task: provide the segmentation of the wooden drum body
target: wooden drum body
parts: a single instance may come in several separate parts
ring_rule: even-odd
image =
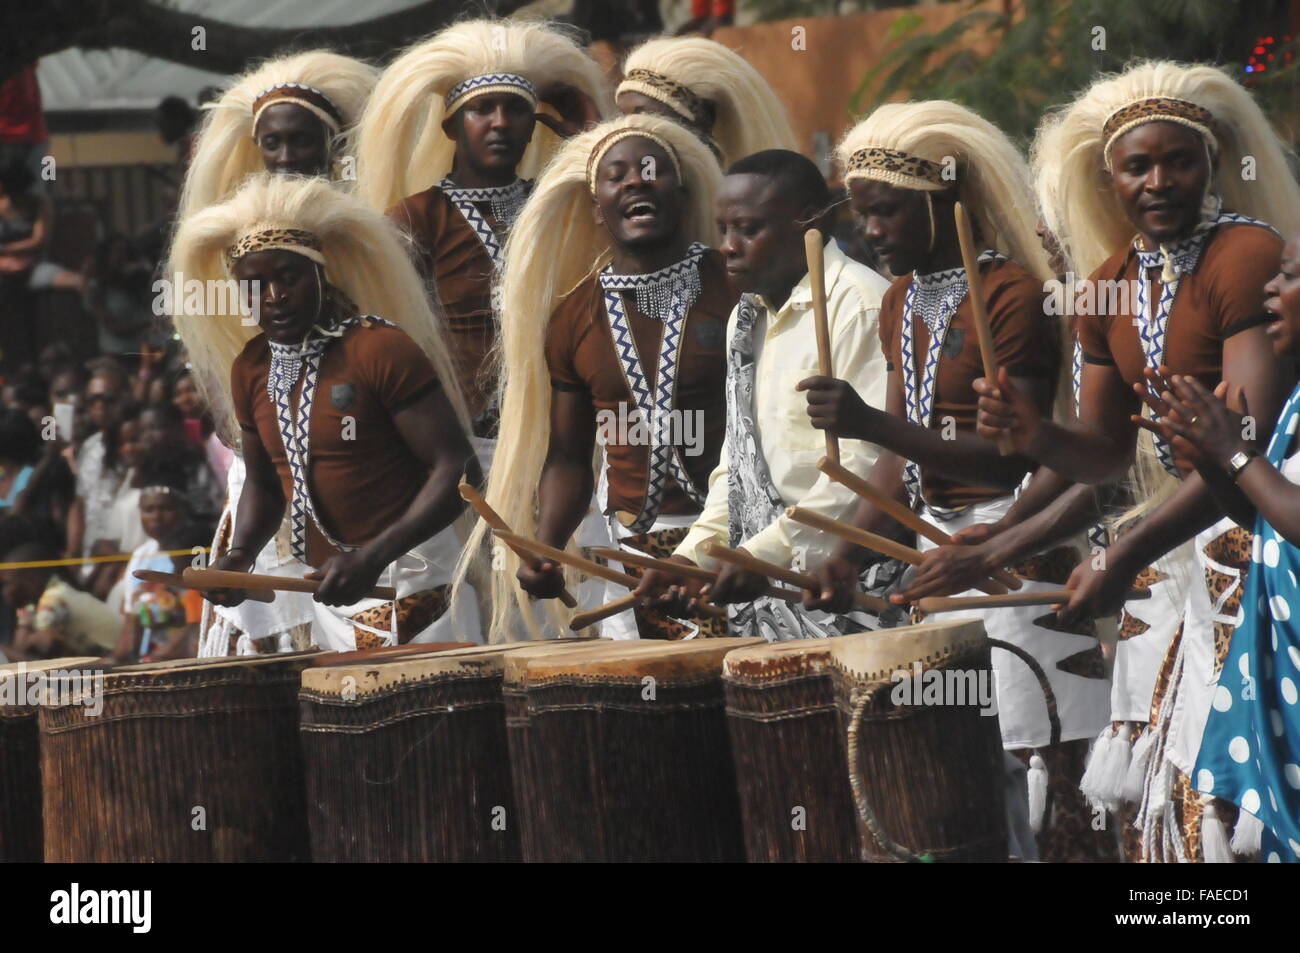
[[[831,640],[816,639],[762,644],[732,651],[724,660],[723,675],[727,713],[744,826],[746,855],[750,862],[845,862],[861,860],[860,837],[849,782],[842,721],[832,675]]]
[[[95,657],[80,657],[0,665],[0,862],[41,862],[43,855],[40,761],[37,725],[41,674],[46,671],[95,671],[101,669]]]
[[[303,673],[301,696],[301,739],[306,767],[307,801],[313,860],[350,862],[501,861],[519,860],[519,829],[512,789],[501,686],[504,659],[513,650],[506,645],[440,649],[431,643],[423,651],[362,659],[349,652],[342,663],[310,668]]]
[[[507,660],[506,692],[513,692],[511,755],[521,798],[530,805],[525,817],[524,857],[533,861],[736,861],[744,859],[743,837],[724,707],[721,673],[723,656],[735,648],[755,644],[759,640],[727,638],[680,642],[623,642],[577,651],[522,655]]]
[[[103,673],[100,715],[88,717],[83,704],[47,704],[40,711],[41,756],[44,796],[45,857],[47,861],[116,862],[302,861],[309,859],[301,758],[297,729],[297,698],[300,674],[314,653],[194,660],[117,667]]]
[[[1003,758],[998,719],[979,699],[993,694],[989,640],[979,619],[960,619],[884,630],[829,640],[833,686],[847,741],[847,756],[866,860],[875,862],[929,858],[938,861],[1004,861],[1008,857]],[[915,703],[897,704],[891,696],[896,692]],[[894,673],[905,673],[912,684],[906,685]]]

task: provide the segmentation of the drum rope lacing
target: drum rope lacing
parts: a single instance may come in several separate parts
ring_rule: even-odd
[[[864,691],[856,701],[850,718],[847,735],[847,756],[850,785],[856,810],[862,822],[880,847],[900,861],[930,863],[936,859],[932,851],[918,854],[885,835],[874,812],[867,801],[859,766],[858,751],[858,734],[861,722],[872,696],[872,692]],[[1045,697],[1050,725],[1049,746],[1055,746],[1060,742],[1061,726],[1055,695],[1046,673],[1036,659],[1021,647],[996,639],[988,638],[989,647],[1006,650],[1024,661],[1038,681]]]

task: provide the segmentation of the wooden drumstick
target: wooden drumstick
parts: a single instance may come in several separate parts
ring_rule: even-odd
[[[462,479],[458,487],[461,496],[478,514],[490,528],[509,531],[510,527],[491,506],[475,487]],[[572,609],[576,607],[577,603],[575,598],[565,587],[558,597],[565,606]],[[528,560],[528,555],[512,546],[517,555],[522,559]]]
[[[575,614],[569,622],[570,629],[575,632],[601,621],[609,617],[636,607],[638,599],[633,593],[620,597],[593,609]]]
[[[132,576],[143,581],[161,583],[169,586],[185,588],[198,588],[188,584],[180,574],[149,570],[134,570]],[[248,600],[265,603],[272,603],[275,598],[273,592],[251,590],[245,593]],[[223,587],[208,587],[213,589]]]
[[[986,379],[996,386],[998,365],[991,330],[988,322],[971,225],[962,204],[958,201],[953,207],[963,263],[967,277],[969,298],[972,306],[972,315]],[[1001,437],[997,443],[1000,454],[1007,457],[1015,452],[1009,437]]]
[[[706,543],[703,548],[704,552],[715,558],[803,589],[819,592],[822,586],[814,575],[802,573],[758,559],[750,554],[714,543]],[[877,613],[881,612],[891,607],[887,600],[860,592],[853,592],[853,601],[859,607]]]
[[[517,549],[522,549],[530,554],[578,569],[590,575],[624,585],[634,591],[639,583],[638,579],[630,574],[616,570],[596,562],[521,536],[508,531],[493,528],[492,533]],[[727,613],[719,607],[711,606],[702,608],[702,614],[718,617]]]
[[[852,542],[859,546],[915,566],[923,562],[923,556],[918,550],[871,532],[813,511],[797,507],[788,507],[785,512],[788,517],[803,524]],[[974,587],[993,595],[1006,593],[1006,588],[997,582],[990,581]]]
[[[285,591],[315,593],[321,585],[321,580],[311,580],[300,578],[264,575],[223,570],[186,568],[182,575],[185,584],[195,588],[229,588],[259,591]],[[375,586],[367,592],[365,598],[371,598],[392,601],[397,598],[395,587],[388,586]]]
[[[820,375],[829,378],[834,377],[828,314],[824,276],[824,239],[819,229],[809,229],[805,234],[805,250],[813,308]],[[828,431],[825,435],[828,457],[838,463],[840,459],[838,438]]]
[[[593,553],[607,559],[619,560],[626,564],[640,568],[658,570],[708,582],[716,582],[717,572],[693,565],[685,565],[621,550],[602,548],[594,548]],[[791,603],[802,603],[802,594],[782,587],[769,586],[766,595]]]
[[[1068,602],[1072,594],[1069,588],[1031,592],[1023,592],[998,595],[963,597],[929,597],[918,599],[915,605],[924,612],[929,613],[960,610],[1023,606],[1049,606]],[[1150,589],[1132,589],[1124,596],[1125,601],[1147,599],[1151,597]]]
[[[823,456],[817,467],[830,478],[851,490],[905,527],[939,545],[951,544],[951,536],[926,521],[902,504],[860,477]],[[991,577],[1014,591],[1022,586],[1022,580],[1005,569],[998,569],[991,572]]]

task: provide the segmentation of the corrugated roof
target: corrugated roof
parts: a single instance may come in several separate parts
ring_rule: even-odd
[[[123,49],[116,48],[102,51],[71,49],[41,59],[37,72],[46,111],[152,109],[163,96],[178,95],[192,101],[203,87],[220,83],[226,75],[192,68]],[[168,6],[225,22],[252,27],[301,27],[347,25],[413,7],[419,0],[206,0],[171,0]]]

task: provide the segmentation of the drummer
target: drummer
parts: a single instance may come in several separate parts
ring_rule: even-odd
[[[404,254],[394,225],[322,181],[269,176],[252,179],[233,199],[185,221],[176,239],[176,257],[186,278],[226,278],[204,272],[224,256],[229,276],[261,290],[249,304],[259,309],[256,335],[233,315],[178,316],[199,380],[212,380],[223,363],[229,370],[229,386],[215,403],[238,423],[248,472],[230,549],[213,568],[247,572],[289,507],[294,556],[314,568],[306,578],[319,580],[313,638],[322,647],[341,651],[436,637],[450,627],[448,584],[462,542],[453,525],[464,505],[455,487],[467,469],[474,481],[479,471],[467,438],[466,408],[418,276]],[[397,601],[369,599],[366,592],[380,582],[398,587]],[[461,623],[477,637],[476,613],[468,599]],[[240,350],[227,332],[236,322],[247,339]],[[241,600],[237,592],[218,597],[227,605]]]
[[[953,204],[960,198],[971,219],[996,360],[1040,411],[1048,414],[1062,367],[1060,338],[1045,312],[1042,288],[1053,272],[1036,236],[1026,163],[1003,133],[978,116],[951,102],[884,105],[850,132],[838,149],[852,204],[863,222],[864,236],[897,278],[881,305],[880,334],[889,362],[885,412],[869,406],[848,382],[818,376],[803,381],[813,426],[847,438],[869,440],[883,448],[868,478],[875,487],[913,507],[924,520],[950,534],[976,522],[998,519],[1033,465],[1025,455],[1005,455],[975,433],[977,398],[972,385],[982,374],[982,363]],[[1031,789],[1041,793],[1050,781],[1056,807],[1043,838],[1055,860],[1073,852],[1094,856],[1106,846],[1089,828],[1090,815],[1077,790],[1089,742],[1106,721],[1108,685],[1098,640],[1090,636],[1049,631],[1038,618],[1043,610],[1023,607],[981,611],[990,635],[1030,653],[1047,673],[1061,720],[1060,745],[1053,745],[1042,689],[1027,665],[1006,651],[992,653],[1004,749],[1014,754],[1008,784],[1017,794],[1009,803],[1027,808]],[[808,608],[844,609],[867,552],[846,542],[816,569],[823,591],[806,594]],[[863,528],[888,533],[893,519],[865,502],[854,520]],[[1022,826],[1018,846],[1021,857],[1034,858],[1038,847]],[[1039,578],[1063,583],[1062,569],[1044,564]],[[1032,801],[1039,817],[1046,797]]]
[[[716,202],[729,279],[744,294],[728,320],[727,431],[723,456],[710,478],[706,506],[670,559],[720,570],[717,581],[706,585],[661,571],[648,572],[636,592],[682,611],[706,588],[714,604],[737,604],[731,620],[732,633],[781,640],[834,635],[876,627],[875,619],[810,615],[799,607],[762,595],[769,581],[762,575],[728,563],[719,567],[701,551],[707,541],[738,547],[767,562],[785,566],[825,558],[834,539],[792,520],[782,510],[794,504],[836,519],[848,518],[854,508],[854,494],[815,468],[824,439],[803,413],[803,397],[787,384],[817,362],[811,283],[805,262],[804,235],[811,228],[821,228],[832,201],[825,179],[812,161],[795,152],[772,149],[743,158],[730,168]],[[872,270],[847,258],[832,241],[824,248],[824,283],[835,368],[873,406],[884,408],[886,376],[877,323],[881,299],[889,282]],[[841,443],[841,464],[860,473],[870,469],[878,455],[875,445],[855,440]]]

